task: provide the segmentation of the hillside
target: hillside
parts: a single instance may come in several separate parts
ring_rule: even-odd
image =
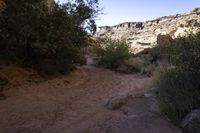
[[[132,47],[135,51],[136,53],[141,51],[145,49],[145,48],[149,48],[154,46],[157,44],[159,35],[166,35],[167,38],[171,37],[173,39],[178,37],[179,36],[185,36],[192,32],[195,33],[200,30],[197,27],[200,22],[200,8],[196,8],[190,12],[179,14],[157,18],[157,19],[144,22],[127,22],[123,23],[113,26],[105,26],[99,27],[100,29],[98,33],[97,32],[96,37],[110,37],[114,39],[123,39],[128,40]]]

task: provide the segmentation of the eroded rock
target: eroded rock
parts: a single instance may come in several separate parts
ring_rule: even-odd
[[[159,46],[163,46],[167,44],[168,43],[172,42],[173,41],[172,37],[168,34],[164,35],[160,34],[157,36],[157,43]]]
[[[186,36],[191,33],[195,33],[199,31],[200,21],[200,8],[196,8],[190,12],[168,16],[161,17],[154,20],[143,22],[127,22],[123,23],[113,26],[104,26],[100,27],[100,31],[94,36],[99,37],[109,37],[113,39],[124,39],[128,41],[130,43],[134,53],[138,53],[142,51],[147,48],[151,48],[158,44],[158,43],[163,44],[163,42],[158,42],[157,37],[161,37],[161,41],[162,41],[162,37],[164,37],[164,40],[170,40],[178,37],[179,36],[184,37],[182,36]],[[160,36],[160,35],[164,35],[165,36]]]

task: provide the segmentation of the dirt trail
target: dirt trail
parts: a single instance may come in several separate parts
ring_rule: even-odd
[[[130,75],[117,73],[112,71],[88,66],[79,68],[67,76],[61,76],[57,78],[43,82],[37,83],[26,84],[22,86],[8,90],[5,94],[9,97],[5,100],[0,101],[0,133],[179,133],[180,131],[174,127],[161,116],[159,112],[154,111],[153,103],[151,98],[133,98],[128,100],[126,105],[122,106],[119,110],[112,111],[105,108],[105,103],[113,96],[130,92],[135,93],[142,92],[147,88],[151,81],[150,78],[139,75]]]

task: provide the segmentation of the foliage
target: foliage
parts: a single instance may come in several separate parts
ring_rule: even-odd
[[[176,39],[174,42],[167,46],[167,49],[168,57],[171,63],[172,64],[178,68],[185,71],[190,71],[198,74],[199,73],[200,63],[200,33],[196,34],[191,34],[189,37],[181,38]]]
[[[184,133],[199,133],[200,131],[200,118],[198,118],[194,120],[185,128],[187,129],[184,129]]]
[[[101,46],[95,50],[97,56],[96,61],[98,65],[102,65],[108,68],[114,69],[118,67],[122,62],[130,58],[131,54],[130,50],[130,46],[124,41],[118,40],[114,40],[106,38],[107,39],[102,39],[100,43],[101,43]]]
[[[176,39],[172,44],[166,45],[166,51],[168,59],[169,59],[170,67],[166,67],[161,73],[159,79],[157,83],[158,90],[157,95],[162,111],[170,118],[170,120],[176,124],[179,124],[182,118],[192,110],[196,109],[200,107],[200,34],[195,34],[197,35],[190,35],[189,37],[181,38]]]
[[[161,75],[159,79],[158,86],[159,88],[157,96],[159,100],[160,104],[161,107],[163,111],[175,124],[179,124],[180,120],[188,113],[192,110],[198,108],[200,105],[200,92],[199,87],[200,89],[200,84],[198,83],[200,80],[200,76],[194,73],[190,72],[181,71],[177,69],[166,69]]]
[[[94,19],[98,12],[98,0],[86,0],[88,1],[80,0],[74,0],[62,5],[55,3],[48,5],[46,0],[36,0],[32,1],[22,0],[6,0],[5,2],[6,8],[0,13],[0,42],[1,40],[0,49],[0,58],[3,59],[9,60],[16,63],[35,68],[42,71],[46,71],[46,68],[52,68],[51,72],[68,72],[72,68],[74,64],[79,63],[81,55],[80,47],[86,45],[88,40],[87,39],[88,31],[95,32],[95,27]]]

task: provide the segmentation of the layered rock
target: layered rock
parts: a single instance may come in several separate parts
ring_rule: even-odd
[[[98,33],[97,32],[96,37],[110,37],[113,39],[124,39],[128,41],[131,45],[135,53],[139,52],[147,48],[153,47],[159,43],[158,39],[157,41],[158,35],[165,35],[168,40],[171,38],[173,39],[178,37],[179,36],[186,36],[191,33],[195,33],[199,31],[200,17],[200,8],[196,8],[190,12],[181,14],[179,14],[168,16],[161,17],[154,20],[143,22],[127,22],[123,23],[113,26],[105,26],[99,27],[100,29]],[[161,37],[164,38],[164,36]]]

